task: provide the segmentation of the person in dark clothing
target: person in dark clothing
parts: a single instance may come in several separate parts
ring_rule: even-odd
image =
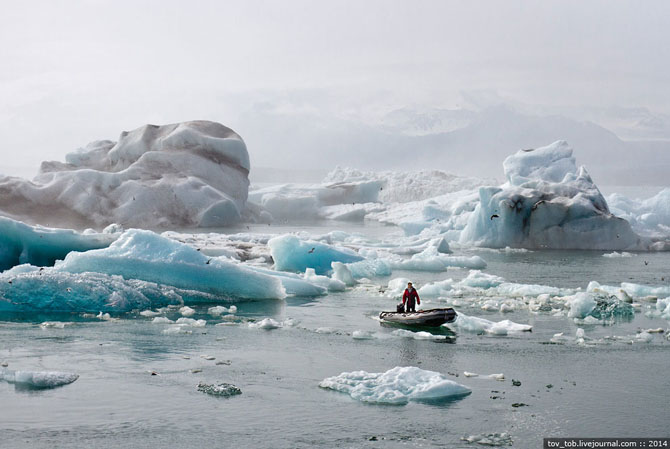
[[[407,313],[411,312],[415,312],[415,302],[420,305],[420,299],[417,292],[413,287],[411,282],[408,282],[407,288],[403,294],[403,305],[406,305],[406,309],[405,309]]]

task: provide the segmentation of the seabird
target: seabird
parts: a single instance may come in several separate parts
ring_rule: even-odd
[[[499,218],[499,215],[497,214],[493,214],[492,216],[491,214],[490,220],[493,220],[495,218]]]
[[[313,248],[307,252],[310,254],[313,253],[315,250],[315,248]]]

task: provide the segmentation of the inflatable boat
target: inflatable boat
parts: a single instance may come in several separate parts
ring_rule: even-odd
[[[453,322],[457,315],[453,308],[442,308],[436,309],[421,310],[407,313],[403,312],[381,312],[379,316],[382,322],[399,324],[413,326],[439,326],[443,324]]]

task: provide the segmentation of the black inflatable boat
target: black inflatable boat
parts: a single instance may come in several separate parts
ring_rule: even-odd
[[[402,312],[381,312],[379,316],[382,322],[393,323],[412,326],[428,326],[430,327],[439,326],[443,324],[453,322],[457,315],[453,308],[441,308],[439,309],[418,310],[420,311],[406,313]]]

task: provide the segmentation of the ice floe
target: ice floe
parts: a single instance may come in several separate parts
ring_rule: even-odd
[[[463,331],[481,334],[487,333],[494,335],[507,335],[511,333],[516,333],[532,331],[532,326],[513,322],[509,320],[504,320],[497,322],[478,317],[469,316],[459,312],[454,322],[448,323],[448,327],[457,329]]]
[[[414,367],[396,367],[383,373],[371,373],[363,371],[344,372],[337,376],[326,378],[318,386],[349,394],[352,398],[363,402],[374,403],[399,404],[406,404],[410,401],[421,400],[440,399],[465,396],[471,392],[470,388],[447,379],[443,374]]]
[[[332,269],[331,264],[335,262],[349,263],[363,260],[363,257],[348,249],[334,246],[314,241],[304,241],[293,235],[283,235],[272,238],[268,241],[268,245],[275,263],[275,269],[285,271],[303,272],[308,268],[314,269],[316,274],[322,275],[330,273]]]
[[[280,281],[275,277],[254,271],[242,265],[220,258],[210,258],[189,246],[148,231],[138,230],[130,230],[125,232],[107,248],[82,252],[70,252],[64,260],[55,264],[55,270],[63,272],[76,273],[94,272],[121,276],[126,279],[136,279],[228,297],[252,299],[261,298],[270,298],[281,299],[287,295]]]
[[[77,380],[80,376],[75,373],[52,371],[35,371],[11,370],[4,368],[0,368],[0,379],[10,383],[36,388],[53,388],[69,384]]]

